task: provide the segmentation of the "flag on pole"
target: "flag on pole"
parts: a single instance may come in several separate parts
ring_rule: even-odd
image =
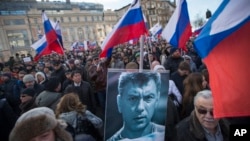
[[[195,47],[197,51],[204,61],[206,65],[209,72],[210,85],[214,99],[214,115],[216,118],[225,117],[229,117],[250,116],[250,111],[248,107],[250,107],[250,103],[249,101],[250,97],[249,90],[250,66],[245,62],[249,60],[250,52],[250,42],[249,38],[250,28],[250,0],[241,0],[240,2],[235,0],[224,0],[213,15],[206,24],[201,32],[195,41]]]
[[[62,48],[65,48],[63,46],[62,35],[61,31],[60,22],[59,21],[55,22],[57,23],[50,21],[52,25],[56,32],[57,36],[57,37],[60,43]]]
[[[188,41],[192,34],[192,31],[189,17],[187,5],[186,0],[180,0],[174,12],[169,21],[165,27],[162,32],[162,38],[167,40],[168,43],[177,48],[177,47],[183,49],[183,50],[187,50],[186,47],[186,42]]]
[[[59,54],[64,54],[63,49],[58,38],[58,35],[56,34],[55,27],[53,27],[50,21],[45,13],[46,12],[42,12],[42,17],[44,26],[45,34],[43,37],[33,44],[30,46],[34,49],[35,49],[37,54],[36,55],[34,59],[36,62],[41,56],[45,55],[50,54],[53,52],[55,52]]]
[[[151,28],[150,28],[149,32],[150,30],[151,36],[155,37],[159,37],[157,36],[160,35],[162,32],[162,27],[159,22],[156,24]]]
[[[124,15],[118,22],[114,27],[112,31],[111,31],[104,41],[101,46],[102,50],[100,57],[109,57],[111,56],[113,47],[114,47],[119,44],[121,44],[127,42],[131,39],[138,38],[142,35],[146,33],[147,33],[147,31],[144,20],[141,8],[140,2],[139,0],[135,0],[131,5],[127,12]]]

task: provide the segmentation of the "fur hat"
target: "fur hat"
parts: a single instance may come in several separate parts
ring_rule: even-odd
[[[58,124],[58,122],[55,117],[54,112],[50,109],[46,107],[38,107],[40,108],[36,108],[32,109],[25,113],[20,116],[15,125],[13,129],[10,134],[9,139],[11,141],[28,141],[37,136],[40,135],[45,132],[54,129]]]

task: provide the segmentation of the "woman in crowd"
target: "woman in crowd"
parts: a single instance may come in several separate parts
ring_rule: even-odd
[[[89,111],[88,111],[86,106],[82,104],[77,94],[72,93],[68,93],[63,96],[60,101],[57,105],[56,112],[56,116],[57,118],[65,120],[70,126],[74,128],[75,140],[80,139],[77,137],[81,137],[82,140],[93,140],[94,137],[95,139],[96,140],[102,140],[99,132],[98,129],[102,127],[102,120],[98,117],[93,114]]]
[[[188,75],[185,79],[183,83],[184,85],[184,93],[182,101],[182,108],[180,116],[181,118],[182,119],[190,115],[194,108],[193,103],[194,96],[200,91],[206,88],[207,84],[207,83],[204,76],[200,73],[196,72]]]

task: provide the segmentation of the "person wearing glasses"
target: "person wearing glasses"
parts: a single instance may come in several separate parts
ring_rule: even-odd
[[[158,103],[159,103],[161,84],[161,79],[160,73],[141,73],[127,72],[123,72],[119,78],[118,87],[117,104],[119,113],[121,113],[123,121],[123,126],[114,134],[106,141],[125,141],[129,140],[142,141],[163,141],[165,132],[165,126],[156,123],[152,121],[153,116]]]
[[[177,141],[228,141],[229,139],[229,123],[227,120],[223,119],[215,119],[213,115],[213,101],[212,92],[209,90],[203,90],[199,92],[198,92],[194,98],[194,109],[190,116],[186,118],[179,122],[176,126],[176,131],[174,136],[174,140]]]

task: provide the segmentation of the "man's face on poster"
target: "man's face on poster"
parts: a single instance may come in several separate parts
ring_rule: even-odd
[[[154,80],[149,80],[151,81],[146,82],[142,85],[139,85],[135,83],[130,82],[126,83],[126,86],[124,86],[124,91],[122,92],[117,97],[117,102],[119,111],[122,115],[124,123],[126,128],[132,131],[137,131],[145,128],[150,122],[154,113],[154,112],[159,95],[156,84]]]

